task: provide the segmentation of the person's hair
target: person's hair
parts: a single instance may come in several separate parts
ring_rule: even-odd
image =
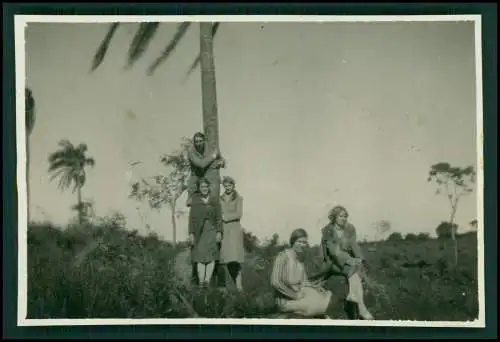
[[[196,132],[193,136],[193,143],[195,139],[195,138],[199,137],[205,140],[205,136],[204,134],[200,132]]]
[[[196,185],[198,192],[202,183],[203,185],[203,183],[208,185],[210,190],[210,188],[211,182],[206,178],[204,177],[200,177],[202,178],[198,178],[196,184]]]
[[[297,228],[299,229],[295,229],[291,234],[289,241],[290,246],[293,246],[298,239],[303,237],[307,238],[308,236],[307,232],[303,229],[301,228]]]
[[[228,176],[224,176],[222,179],[222,184],[227,183],[229,183],[233,185],[234,187],[235,185],[235,181],[232,177]]]
[[[328,218],[331,223],[335,223],[336,222],[336,218],[343,212],[345,212],[347,215],[348,213],[344,206],[338,205],[331,209],[328,215]]]
[[[222,184],[223,186],[226,182],[227,183],[234,185],[232,186],[235,187],[235,181],[232,177],[226,176],[225,175],[222,179]],[[231,196],[231,201],[233,201],[237,198],[238,194],[238,193],[235,188],[234,188],[232,193]]]

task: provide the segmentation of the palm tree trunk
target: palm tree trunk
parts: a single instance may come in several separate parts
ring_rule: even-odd
[[[212,23],[208,22],[200,22],[200,56],[202,99],[203,127],[207,140],[208,149],[211,150],[215,149],[219,150],[218,117],[215,69],[213,50],[213,40]],[[214,178],[216,178],[215,184],[212,184],[214,197],[218,200],[220,195],[220,173],[218,169],[212,171],[215,173]]]
[[[26,180],[27,202],[27,221],[29,224],[30,220],[31,198],[29,189],[30,167],[30,136],[34,126],[35,120],[35,103],[33,95],[31,89],[25,87],[25,116],[26,138]]]
[[[173,243],[174,249],[176,246],[176,233],[177,229],[176,224],[176,210],[175,212],[176,205],[174,201],[171,205],[171,221],[173,229]]]
[[[78,211],[77,209],[78,220],[79,224],[83,224],[83,213],[82,194],[82,188],[83,187],[79,186],[77,188],[77,201],[78,201],[77,205]]]
[[[452,206],[452,211],[450,216],[450,220],[451,234],[453,246],[453,264],[455,268],[458,264],[458,242],[456,236],[456,232],[454,228],[454,220],[456,212],[457,205],[456,204]]]
[[[30,140],[27,132],[26,134],[26,182],[27,202],[27,223],[29,224],[31,219],[30,215],[31,205],[30,186],[29,182],[30,174]]]

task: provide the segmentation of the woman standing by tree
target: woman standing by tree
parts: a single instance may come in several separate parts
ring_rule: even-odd
[[[211,188],[210,183],[206,178],[199,178],[197,181],[197,191],[193,193],[190,207],[188,231],[189,231],[189,241],[191,245],[191,262],[196,265],[199,285],[206,286],[209,284],[215,267],[215,262],[219,260],[220,252],[220,243],[222,239],[222,223],[220,206],[220,202],[213,199],[210,195]]]
[[[187,186],[188,197],[186,203],[187,207],[191,205],[191,198],[193,194],[197,189],[197,181],[201,178],[206,178],[210,181],[213,182],[217,181],[218,173],[215,171],[225,166],[225,163],[223,159],[217,151],[208,151],[206,147],[206,139],[204,133],[198,132],[193,135],[193,141],[192,145],[188,151],[188,157],[191,171]]]
[[[233,178],[229,177],[224,177],[222,183],[225,191],[221,196],[221,203],[223,226],[223,233],[224,237],[221,244],[221,248],[220,263],[225,265],[232,279],[235,283],[238,290],[242,291],[242,282],[241,271],[244,258],[243,229],[240,222],[243,214],[243,197],[235,190],[235,182]]]

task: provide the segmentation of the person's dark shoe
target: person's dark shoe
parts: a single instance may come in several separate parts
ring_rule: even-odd
[[[346,300],[344,306],[345,311],[348,317],[348,319],[352,320],[356,320],[360,319],[358,303],[352,301]]]

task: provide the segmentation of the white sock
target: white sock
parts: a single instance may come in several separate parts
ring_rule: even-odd
[[[205,276],[205,280],[207,283],[210,282],[215,266],[215,262],[211,262],[207,264],[206,265],[205,271],[206,269]]]
[[[206,265],[202,263],[197,263],[197,268],[199,283],[202,284],[206,281]]]

